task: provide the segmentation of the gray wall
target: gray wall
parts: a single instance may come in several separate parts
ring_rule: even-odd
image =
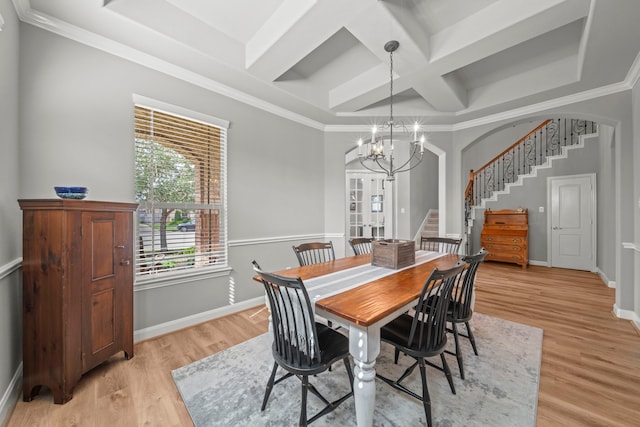
[[[547,199],[547,177],[562,176],[592,173],[597,173],[599,166],[599,157],[601,153],[599,141],[593,137],[586,140],[584,148],[570,150],[566,159],[558,159],[553,161],[553,167],[548,169],[539,169],[536,177],[525,179],[522,186],[512,187],[510,193],[499,196],[497,202],[487,202],[486,207],[493,210],[506,209],[515,209],[520,207],[528,209],[529,233],[529,260],[545,263],[548,261],[547,250],[547,216],[548,212]],[[473,251],[479,250],[479,237],[484,220],[483,209],[477,209],[473,230]],[[544,207],[544,213],[539,212],[540,207]]]
[[[439,178],[438,173],[439,171],[437,155],[425,149],[422,162],[419,166],[410,171],[411,176],[410,185],[410,193],[411,195],[409,217],[410,215],[409,239],[413,239],[418,232],[427,214],[430,209],[438,210],[438,194]]]
[[[21,217],[16,198],[53,197],[53,186],[60,184],[88,185],[92,200],[134,201],[132,93],[136,93],[231,121],[229,140],[229,229],[231,273],[215,279],[199,280],[135,292],[135,329],[139,330],[226,306],[230,303],[262,297],[260,287],[251,281],[250,260],[255,258],[268,270],[297,264],[289,246],[299,240],[329,237],[337,241],[337,256],[344,255],[345,208],[344,153],[355,144],[354,134],[325,132],[306,127],[122,59],[26,25],[19,24],[10,0],[0,0],[0,12],[6,22],[0,34],[0,139],[3,148],[0,164],[3,187],[0,199],[0,343],[0,423],[12,406],[12,379],[18,378],[21,359],[21,287],[19,269],[21,250]],[[640,256],[638,250],[623,248],[623,241],[640,246],[640,105],[638,83],[632,92],[627,90],[534,113],[491,118],[484,124],[462,126],[436,134],[434,145],[446,152],[446,233],[459,233],[462,228],[462,192],[467,180],[470,161],[463,152],[464,148],[492,133],[527,121],[534,123],[545,117],[566,116],[588,118],[614,127],[614,142],[608,147],[600,143],[600,161],[597,168],[599,188],[598,267],[616,280],[616,313],[640,319]],[[409,207],[422,202],[409,199]],[[7,185],[18,181],[18,187]],[[606,230],[601,224],[607,218]]]
[[[488,134],[465,147],[462,152],[462,169],[465,180],[464,184],[465,188],[468,180],[468,174],[470,170],[477,170],[490,161],[508,147],[527,134],[540,124],[544,120],[536,120],[528,119],[523,122],[512,124],[493,130]]]
[[[615,235],[615,221],[611,221],[612,210],[615,205],[615,191],[611,190],[615,188],[615,129],[606,125],[601,125],[599,129],[600,138],[598,142],[598,146],[600,151],[598,155],[599,159],[598,168],[596,173],[597,199],[597,241],[602,243],[598,245],[597,256],[597,265],[600,271],[606,276],[605,280],[609,283],[614,283],[615,279],[615,260],[616,262],[615,239],[611,237]]]
[[[2,150],[0,157],[0,182],[2,186],[0,193],[0,360],[0,424],[12,408],[17,396],[11,392],[20,386],[17,374],[22,360],[21,338],[22,334],[22,304],[20,264],[22,231],[21,226],[21,215],[17,202],[20,184],[18,165],[18,107],[19,103],[18,88],[19,74],[18,69],[19,23],[12,4],[10,0],[0,0],[0,14],[5,22],[0,35],[0,146]]]
[[[228,137],[228,217],[231,275],[213,279],[199,280],[135,292],[135,329],[139,330],[224,306],[231,300],[236,302],[262,296],[262,290],[251,278],[250,260],[254,258],[270,269],[279,269],[296,263],[292,250],[278,251],[279,257],[273,257],[274,247],[280,248],[282,238],[324,233],[324,205],[323,164],[323,132],[293,122],[208,91],[196,86],[28,25],[22,25],[20,54],[20,115],[23,119],[20,129],[21,149],[20,168],[21,198],[52,198],[54,185],[87,185],[90,199],[101,200],[134,201],[133,94],[138,94],[231,121]]]
[[[637,81],[632,91],[633,125],[633,160],[632,164],[635,165],[632,181],[636,184],[633,187],[633,195],[632,204],[634,212],[633,218],[634,226],[634,234],[633,243],[635,243],[634,254],[633,253],[635,269],[633,281],[635,285],[634,290],[634,311],[636,324],[640,329],[640,84]],[[627,248],[626,251],[632,251]]]
[[[616,292],[616,302],[613,309],[616,314],[629,318],[633,318],[640,324],[640,307],[635,306],[636,295],[634,277],[640,266],[639,260],[635,260],[637,251],[623,248],[623,243],[633,240],[635,229],[634,220],[637,215],[637,200],[629,196],[634,195],[640,182],[637,171],[638,167],[634,168],[634,145],[638,145],[633,130],[638,121],[638,110],[632,106],[631,91],[627,90],[539,111],[529,117],[506,118],[489,124],[471,127],[454,132],[454,150],[463,150],[472,143],[483,139],[497,129],[503,129],[513,123],[520,123],[524,120],[530,119],[536,121],[549,117],[577,117],[608,125],[615,129],[614,136],[613,151],[607,151],[607,156],[594,172],[609,173],[605,181],[610,184],[608,198],[610,205],[599,204],[599,212],[604,209],[606,213],[600,215],[600,221],[607,220],[610,224],[606,227],[613,227],[614,232],[608,235],[599,228],[598,232],[597,253],[614,256],[615,272],[604,271],[611,268],[612,258],[597,267],[607,276],[615,280]],[[458,207],[450,212],[451,216],[459,215],[452,220],[462,225],[462,203]],[[466,184],[469,170],[459,170],[451,173],[458,173]],[[462,186],[450,189],[455,192],[464,190]]]

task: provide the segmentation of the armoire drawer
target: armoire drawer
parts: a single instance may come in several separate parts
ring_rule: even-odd
[[[494,253],[496,254],[490,252],[485,259],[489,261],[499,261],[516,263],[520,264],[524,261],[523,256],[519,253]]]
[[[515,252],[518,253],[523,252],[524,246],[505,244],[499,244],[483,241],[481,241],[481,245],[490,253],[511,253]]]
[[[481,246],[485,248],[489,253],[485,259],[489,261],[499,261],[519,264],[526,269],[528,262],[528,210],[520,208],[515,210],[502,210],[494,211],[487,209],[484,214],[484,223],[480,238]]]
[[[496,243],[513,244],[517,244],[521,245],[525,242],[525,238],[522,236],[498,235],[490,234],[482,234],[481,237],[481,242],[488,243],[492,242]]]

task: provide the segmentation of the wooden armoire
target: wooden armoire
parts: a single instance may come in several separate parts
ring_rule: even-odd
[[[133,214],[138,204],[64,199],[18,200],[23,213],[23,399],[30,402],[43,385],[51,390],[54,402],[60,404],[69,401],[73,395],[73,388],[84,373],[122,350],[127,360],[133,356]]]

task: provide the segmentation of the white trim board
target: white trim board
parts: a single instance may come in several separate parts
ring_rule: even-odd
[[[0,426],[4,426],[18,401],[20,399],[23,374],[23,364],[20,363],[11,380],[0,401]]]
[[[613,309],[613,314],[619,318],[632,321],[640,331],[640,318],[637,314],[632,311],[619,308],[617,304],[614,304]]]
[[[10,262],[4,265],[0,266],[0,280],[1,280],[10,275],[21,268],[22,262],[22,258],[20,257],[21,258],[17,258]]]
[[[228,305],[204,312],[184,317],[160,324],[134,331],[134,342],[137,342],[180,330],[189,327],[244,310],[265,304],[265,297],[257,297],[252,299],[239,302],[239,303]]]

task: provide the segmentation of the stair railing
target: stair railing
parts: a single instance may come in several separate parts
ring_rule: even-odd
[[[495,191],[503,191],[507,184],[516,182],[519,176],[531,173],[533,167],[543,164],[549,156],[561,154],[563,147],[578,144],[582,135],[596,132],[597,126],[595,122],[576,119],[547,119],[526,135],[513,144],[476,171],[470,170],[469,180],[464,193],[465,201],[465,228],[469,230],[472,208],[481,204],[482,199],[491,197]],[[467,235],[467,249],[469,240]]]

